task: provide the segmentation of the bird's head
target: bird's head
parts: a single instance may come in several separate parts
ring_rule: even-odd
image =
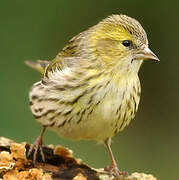
[[[157,56],[150,50],[148,46],[148,42],[146,33],[138,21],[132,18],[125,15],[113,15],[108,17],[95,26],[90,29],[92,35],[90,39],[90,44],[94,45],[96,52],[96,56],[98,56],[98,59],[108,66],[114,66],[124,70],[138,72],[139,68],[142,63],[142,60],[159,60]]]

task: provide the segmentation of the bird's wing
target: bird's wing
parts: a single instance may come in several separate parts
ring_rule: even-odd
[[[78,63],[82,60],[81,59],[80,57],[65,57],[59,56],[57,57],[51,61],[51,63],[47,65],[44,73],[44,77],[49,78],[53,76],[56,72],[61,72],[67,69],[70,69],[78,65],[80,64]]]

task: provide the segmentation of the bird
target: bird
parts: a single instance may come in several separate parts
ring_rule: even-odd
[[[143,62],[149,60],[159,61],[159,58],[149,49],[147,35],[141,24],[135,19],[123,14],[115,14],[107,17],[95,25],[73,37],[51,62],[46,60],[28,61],[25,63],[42,74],[42,79],[33,85],[29,93],[29,100],[30,108],[34,117],[42,126],[42,130],[39,136],[29,150],[29,156],[33,151],[33,162],[36,162],[37,153],[40,152],[43,160],[45,160],[42,149],[43,140],[43,136],[46,129],[50,129],[54,130],[62,137],[74,140],[93,140],[104,144],[107,148],[112,163],[105,169],[108,173],[118,177],[122,172],[118,167],[111,148],[111,138],[115,135],[123,130],[134,118],[138,108],[141,94],[141,87],[138,75],[139,70]]]

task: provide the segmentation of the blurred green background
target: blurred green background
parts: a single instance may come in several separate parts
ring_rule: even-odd
[[[30,88],[34,82],[39,81],[40,75],[25,65],[24,61],[28,59],[52,59],[66,43],[71,38],[78,33],[95,24],[100,20],[109,15],[123,13],[133,17],[139,20],[147,32],[151,48],[156,55],[160,58],[161,62],[146,62],[140,72],[140,76],[142,87],[142,96],[140,106],[136,117],[129,126],[122,132],[113,138],[112,148],[121,170],[132,172],[136,171],[141,172],[152,173],[161,180],[178,180],[179,178],[179,104],[179,37],[179,5],[178,1],[169,1],[155,0],[146,1],[140,0],[136,1],[102,0],[104,1],[86,0],[79,0],[75,1],[63,0],[45,0],[41,1],[33,0],[29,1],[19,0],[8,0],[0,2],[0,79],[1,83],[0,88],[0,136],[5,136],[13,139],[19,142],[24,141],[32,143],[39,134],[41,128],[32,116],[28,104],[28,93]],[[74,142],[60,138],[57,134],[49,131],[45,133],[45,144],[62,144],[73,149],[76,156],[81,158],[89,164],[95,167],[103,167],[107,165],[109,161],[108,155],[104,147],[93,142],[79,141],[81,142]]]

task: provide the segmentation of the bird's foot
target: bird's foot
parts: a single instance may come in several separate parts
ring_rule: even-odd
[[[118,178],[122,176],[124,177],[125,175],[125,177],[129,175],[128,172],[123,172],[119,170],[117,166],[110,165],[112,166],[108,166],[103,169],[107,172],[109,172],[107,173],[111,176],[114,176]]]
[[[42,161],[45,162],[45,158],[42,147],[42,137],[40,136],[35,140],[34,144],[31,145],[27,155],[28,158],[33,152],[33,165],[37,164],[36,163],[37,157],[37,153],[39,152],[41,156]]]

